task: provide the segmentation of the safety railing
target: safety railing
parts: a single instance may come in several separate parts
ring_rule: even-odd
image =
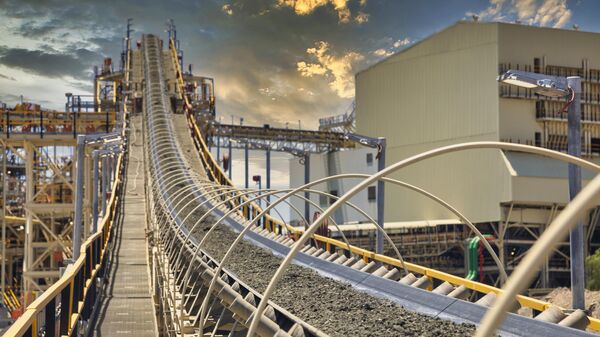
[[[82,244],[82,253],[76,261],[67,267],[62,277],[26,308],[23,314],[9,329],[4,336],[14,336],[35,337],[43,335],[48,336],[72,336],[78,328],[79,323],[89,319],[91,315],[98,296],[96,277],[103,274],[105,266],[107,248],[112,236],[112,229],[115,222],[118,217],[120,198],[122,187],[122,175],[124,164],[124,154],[119,154],[116,172],[106,213],[102,219],[100,229]]]
[[[187,96],[183,94],[185,85],[174,42],[171,38],[169,44],[173,65],[176,72],[176,76],[179,87],[178,89],[184,102],[186,116],[194,144],[200,155],[200,159],[208,175],[211,180],[220,184],[234,187],[233,183],[223,171],[220,165],[211,154],[192,113],[191,109],[192,107]],[[281,233],[284,228],[290,233],[294,232],[293,228],[284,222],[269,215],[267,215],[262,223],[263,226],[276,233]],[[240,209],[239,213],[247,219],[251,219],[260,213],[263,209],[256,203],[252,202],[247,204]],[[250,200],[247,196],[243,195],[237,200],[232,200],[230,203],[232,207],[239,205]]]
[[[5,134],[8,138],[12,134],[38,134],[42,137],[45,135],[70,134],[74,135],[104,132],[110,131],[115,125],[116,111],[96,112],[84,112],[40,111],[29,110],[25,111],[11,110],[0,111],[0,132]]]
[[[433,282],[440,283],[447,282],[457,286],[463,286],[472,291],[483,294],[494,293],[499,294],[503,291],[498,288],[482,283],[474,281],[405,261],[406,268],[411,272],[427,276]],[[398,259],[375,253],[366,249],[354,246],[348,247],[345,242],[327,237],[315,234],[313,238],[330,252],[337,251],[361,256],[366,263],[374,261],[390,266],[401,268],[403,263]],[[201,161],[205,166],[207,173],[212,177],[214,181],[224,185],[232,186],[232,183],[223,172],[210,153],[193,118],[190,113],[188,120],[193,131],[195,143],[199,152]],[[302,234],[303,230],[292,227],[280,220],[268,216],[263,227],[272,232],[281,233],[281,228],[286,228],[295,239]],[[526,296],[520,295],[516,297],[521,306],[541,312],[549,308],[553,304]],[[263,210],[257,205],[252,204],[243,208],[242,214],[245,219],[251,220]],[[590,323],[587,328],[600,332],[600,320],[589,317]]]
[[[408,271],[428,277],[433,285],[447,282],[455,286],[463,286],[471,291],[483,294],[493,293],[498,294],[502,293],[501,289],[485,284],[416,264],[404,262]],[[189,128],[201,161],[210,179],[222,185],[233,186],[232,182],[223,171],[210,152],[191,111],[186,108],[186,114]],[[391,267],[403,268],[402,262],[398,259],[375,253],[366,249],[346,244],[345,242],[320,235],[314,234],[312,238],[329,252],[342,252],[347,255],[352,254],[360,256],[367,263],[375,261]],[[289,225],[278,219],[266,215],[266,219],[261,227],[280,235],[284,227],[295,239],[302,235],[303,230]],[[553,305],[544,301],[518,294],[517,299],[522,307],[529,308],[536,312],[542,312]],[[259,214],[262,210],[260,206],[254,203],[250,203],[242,209],[240,213],[245,219],[251,220]],[[590,322],[588,326],[590,330],[600,331],[600,320],[588,316]],[[176,52],[173,52],[174,60],[177,64],[176,69],[182,88],[184,83],[180,73],[176,56]],[[243,196],[237,204],[241,204],[249,199]],[[184,95],[185,106],[189,108],[189,103]],[[173,48],[172,40],[169,45]]]

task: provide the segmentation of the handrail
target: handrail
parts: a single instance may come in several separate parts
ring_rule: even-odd
[[[179,81],[180,91],[185,101],[186,115],[191,134],[200,159],[210,179],[223,185],[234,186],[232,181],[228,178],[212,155],[193,116],[188,99],[183,93],[184,83],[174,49],[174,44],[172,39],[169,44],[176,64],[175,68],[178,72],[177,77]],[[457,286],[463,286],[472,291],[484,294],[493,293],[498,294],[503,293],[501,289],[482,283],[412,263],[405,262],[406,268],[411,272],[423,275],[441,282],[447,282]],[[365,261],[371,260],[395,267],[402,267],[402,263],[399,259],[375,253],[366,249],[355,246],[348,247],[345,242],[315,234],[313,238],[324,245],[328,251],[337,250],[362,256]],[[278,233],[275,227],[285,228],[296,238],[303,234],[303,230],[295,228],[280,220],[267,215],[263,227],[272,232]],[[541,312],[554,305],[544,301],[518,294],[517,299],[521,306]],[[250,220],[263,210],[257,204],[246,205],[239,213],[245,218]],[[592,317],[588,317],[589,321],[588,329],[600,331],[600,320]],[[242,195],[241,200],[248,201],[246,197]]]
[[[90,308],[85,304],[94,304],[88,296],[91,291],[94,298],[96,285],[93,281],[96,275],[103,266],[107,245],[112,237],[112,228],[120,199],[117,192],[122,185],[121,177],[123,162],[123,154],[118,157],[116,180],[113,185],[107,214],[103,217],[99,231],[89,237],[82,245],[82,254],[74,263],[68,266],[65,272],[59,280],[47,289],[44,293],[28,306],[22,316],[10,327],[4,336],[37,336],[36,328],[38,315],[56,309],[51,307],[56,305],[58,299],[61,304],[60,318],[52,324],[60,324],[61,335],[70,335],[76,326],[77,321],[82,314],[87,313]],[[68,293],[69,304],[64,302],[64,292]],[[68,324],[63,323],[66,318]],[[46,326],[51,322],[46,321]]]
[[[122,178],[124,166],[124,155],[122,151],[118,156],[115,175],[115,180],[112,185],[110,198],[108,202],[106,214],[102,218],[98,231],[86,239],[82,246],[82,252],[78,259],[68,266],[59,280],[52,285],[27,307],[24,312],[7,331],[3,336],[38,336],[38,320],[41,316],[45,324],[44,331],[53,331],[59,330],[61,336],[71,336],[76,329],[80,317],[85,319],[89,318],[97,296],[95,277],[103,269],[108,245],[112,238],[112,228],[118,213],[118,207],[120,203],[119,192],[122,188]],[[60,303],[60,314],[56,312],[57,303]],[[128,114],[126,108],[124,114]]]
[[[185,108],[188,124],[196,149],[201,153],[200,158],[208,174],[210,179],[223,185],[234,186],[233,182],[229,179],[213,156],[210,155],[210,151],[191,112],[191,105],[186,95],[184,95],[184,85],[183,75],[181,71],[175,46],[174,40],[170,38],[169,43],[173,65],[176,72],[176,76],[179,86],[179,91],[184,101]],[[264,222],[266,227],[271,229],[279,226],[279,228],[286,228],[288,232],[295,232],[293,228],[284,222],[269,215],[267,215]],[[259,213],[261,209],[257,203],[253,202],[242,208],[239,212],[242,216],[255,215]],[[236,205],[249,200],[247,196],[240,196],[241,202],[233,202],[232,206]]]

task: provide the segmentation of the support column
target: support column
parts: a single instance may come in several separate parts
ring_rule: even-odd
[[[109,183],[108,181],[110,173],[109,162],[108,156],[104,156],[102,160],[102,195],[101,199],[102,211],[102,216],[106,215],[107,207],[107,196]]]
[[[308,184],[310,181],[310,154],[309,152],[305,152],[304,159],[304,184]],[[307,222],[307,227],[308,227],[311,221],[310,214],[310,204],[308,201],[310,195],[308,192],[304,192],[304,196],[307,200],[305,201],[304,210],[304,215]]]
[[[32,267],[34,259],[33,236],[33,212],[26,206],[25,242],[25,246],[23,264],[23,291],[24,305],[26,306],[30,304],[32,288],[32,281],[28,274]],[[33,203],[34,191],[34,174],[33,170],[34,160],[34,147],[30,142],[24,141],[26,174],[26,205],[30,205]]]
[[[584,289],[585,285],[584,250],[584,232],[583,224],[580,220],[575,228],[571,230],[570,235],[571,276],[571,285],[573,297],[572,302],[573,309],[580,309],[585,310],[585,306]],[[578,77],[567,77],[569,86],[574,92],[574,101],[569,105],[568,114],[568,154],[572,155],[576,157],[581,157],[581,79]],[[581,167],[573,164],[569,163],[568,169],[569,181],[569,195],[571,200],[581,191]]]
[[[269,146],[266,150],[266,188],[268,191],[271,187],[271,152]],[[267,205],[270,205],[270,196],[269,194],[266,198],[267,202]]]
[[[92,222],[91,233],[92,235],[97,232],[98,217],[99,213],[98,208],[98,200],[99,178],[99,155],[97,151],[94,151],[92,156],[93,158],[93,180],[91,185],[92,189]]]
[[[377,183],[377,194],[376,198],[377,204],[377,218],[378,224],[383,231],[384,229],[384,217],[385,195],[385,184],[381,179]],[[386,142],[385,138],[380,138],[379,142],[379,146],[378,171],[382,171],[385,167],[386,147]],[[376,231],[376,248],[375,250],[377,254],[382,254],[384,247],[384,237],[381,231]]]
[[[249,153],[248,142],[247,144],[246,142],[244,151],[245,153],[245,188],[248,189],[249,187]]]
[[[1,288],[3,295],[6,291],[6,282],[5,284],[6,276],[6,218],[6,210],[7,186],[6,165],[6,161],[7,151],[6,144],[3,145],[2,166],[2,196],[3,200],[2,205],[2,249],[1,280]]]
[[[231,139],[230,137],[228,146],[229,158],[229,163],[228,174],[230,181],[232,178],[232,166],[233,162],[232,153],[232,148]]]
[[[83,170],[84,168],[84,180],[83,184],[84,188],[83,213],[83,236],[84,240],[90,236],[91,222],[91,210],[92,188],[88,188],[92,186],[92,174],[91,170],[92,164],[92,158],[91,153],[89,149],[84,147],[84,153],[85,153]]]
[[[496,241],[496,244],[498,248],[498,251],[499,259],[501,263],[502,267],[506,269],[506,265],[505,260],[506,260],[505,251],[505,239],[504,241],[505,235],[504,236],[505,230],[505,223],[501,218],[498,224],[498,235],[499,235]],[[505,281],[500,275],[500,271],[498,271],[500,280],[499,285],[502,287]],[[507,218],[506,223],[508,223],[508,219]],[[509,215],[510,217],[510,212]]]
[[[77,260],[80,254],[81,239],[83,222],[82,220],[83,210],[83,197],[84,175],[85,147],[85,135],[78,135],[77,141],[76,154],[77,158],[76,163],[76,179],[75,202],[75,216],[73,226],[73,261]]]
[[[217,150],[216,155],[217,153],[216,159],[217,157],[217,162],[220,163],[220,137],[217,137]]]

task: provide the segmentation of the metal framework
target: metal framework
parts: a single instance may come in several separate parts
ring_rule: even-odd
[[[267,125],[262,127],[226,124],[215,124],[208,134],[208,138],[213,146],[217,144],[222,147],[245,148],[246,144],[251,144],[253,149],[260,149],[268,146],[272,151],[284,151],[284,147],[316,153],[321,153],[329,151],[333,151],[345,148],[353,148],[355,145],[353,141],[349,141],[343,133],[282,128],[274,128]]]
[[[381,228],[376,226],[397,254],[396,258],[352,246],[332,217],[337,208],[345,204],[356,209],[373,225],[378,222],[348,202],[353,195],[375,182],[386,183],[410,189],[427,197],[451,211],[479,237],[504,277],[502,252],[499,257],[477,227],[450,204],[423,189],[388,177],[392,173],[418,162],[444,154],[473,149],[509,150],[543,155],[600,173],[600,166],[565,154],[537,147],[497,142],[482,142],[451,145],[419,154],[393,164],[372,175],[344,174],[309,182],[297,188],[282,190],[237,190],[211,154],[203,133],[195,100],[210,100],[208,95],[195,97],[185,88],[192,76],[185,77],[181,69],[183,53],[178,52],[175,28],[173,22],[169,27],[169,54],[162,52],[161,42],[156,36],[144,35],[138,62],[144,79],[144,151],[147,217],[152,231],[148,234],[153,245],[151,266],[153,291],[163,319],[161,332],[167,335],[294,336],[326,336],[319,328],[310,325],[269,300],[284,272],[298,253],[341,265],[405,285],[428,290],[448,297],[467,299],[470,291],[478,302],[489,306],[499,293],[495,306],[480,327],[479,336],[489,336],[497,327],[515,299],[523,306],[548,313],[552,310],[550,304],[519,295],[548,255],[557,247],[559,241],[600,196],[600,178],[596,178],[556,218],[509,278],[503,290],[404,261],[396,244]],[[82,253],[59,281],[29,307],[23,317],[10,331],[17,336],[48,334],[70,335],[87,329],[85,321],[92,317],[98,296],[94,280],[102,273],[114,223],[118,224],[118,204],[124,156],[115,148],[93,149],[93,143],[79,149],[77,191],[74,196],[83,203],[75,223],[87,221],[85,228],[99,229],[83,236]],[[224,267],[244,236],[251,233],[286,247],[287,254],[263,294],[251,288]],[[74,190],[72,164],[62,167],[49,160],[33,144],[35,140],[21,141],[23,149],[17,151],[28,164],[24,167],[26,182],[25,225],[33,230],[34,221],[43,228],[45,223],[37,214],[44,214],[43,206],[36,206],[39,194],[33,179],[36,171],[51,172],[48,176]],[[303,229],[294,228],[268,213],[280,203],[289,203],[289,198],[296,197],[309,201],[304,193],[322,194],[335,200],[318,218]],[[179,105],[183,106],[193,142],[203,166],[200,172],[191,172],[175,135],[171,117],[173,102],[168,93],[179,94]],[[294,130],[279,144],[268,136],[261,138],[253,133],[258,129],[239,137],[247,144],[258,142],[257,146],[300,153],[316,152],[337,144],[355,145],[323,140],[322,146],[313,138],[306,142],[293,140]],[[206,253],[204,245],[222,222],[236,228],[240,232],[219,261]],[[361,182],[341,197],[310,189],[313,185],[343,178],[360,178]],[[561,325],[600,330],[600,321],[589,318],[581,311],[567,315],[561,311]],[[336,227],[342,237],[341,241],[330,238],[317,231],[329,225]],[[101,82],[130,75],[130,58],[123,73],[112,76],[104,74]],[[7,150],[12,146],[7,138],[4,142],[3,177],[7,176]],[[111,198],[98,197],[99,189],[106,192],[109,181],[112,186]],[[99,157],[110,154],[118,157],[116,165]],[[116,99],[126,115],[127,98]],[[8,218],[4,210],[3,238],[6,234]],[[173,69],[163,69],[163,65],[170,58]],[[7,202],[7,189],[3,189],[3,204]],[[508,226],[496,228],[500,234],[508,230]],[[230,134],[216,137],[234,138],[233,127]],[[123,138],[126,130],[116,124]],[[69,135],[70,146],[75,146],[74,139]],[[265,208],[259,203],[261,199],[267,200]],[[200,225],[204,225],[202,235],[198,235]],[[511,204],[508,218],[516,206]],[[102,208],[102,220],[97,220]],[[176,82],[177,88],[168,87]],[[126,59],[131,55],[128,47]]]

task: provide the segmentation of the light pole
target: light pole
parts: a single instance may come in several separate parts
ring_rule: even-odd
[[[260,192],[262,188],[261,175],[254,175],[252,178],[252,179],[258,186],[258,195],[260,195],[262,193]],[[258,204],[260,208],[261,206],[261,199],[258,199]]]
[[[351,133],[347,133],[345,136],[346,139],[353,141],[364,146],[377,149],[377,154],[376,158],[378,161],[377,172],[382,171],[385,167],[385,157],[387,144],[386,139],[382,137],[378,138],[374,138],[362,135]],[[381,232],[385,231],[384,224],[385,220],[384,219],[385,211],[384,213],[385,199],[385,183],[382,179],[377,182],[376,192],[377,192],[376,198],[377,206],[377,224],[383,231],[376,231],[376,237],[375,252],[378,254],[383,254],[384,250],[384,238]]]
[[[308,184],[310,181],[310,152],[306,150],[298,149],[285,146],[281,146],[280,151],[287,152],[299,158],[300,158],[300,164],[304,165],[304,184]],[[310,218],[310,196],[309,192],[305,191],[304,194],[304,217],[306,220],[305,228],[307,228],[311,225],[308,222]]]
[[[568,154],[577,157],[581,157],[581,80],[580,76],[566,77],[559,77],[515,70],[509,70],[496,79],[500,82],[530,89],[541,95],[552,97],[567,97],[568,117],[567,115],[568,129],[567,141],[568,145]],[[570,231],[571,282],[572,296],[572,308],[585,310],[584,287],[585,289],[584,246],[583,223],[579,222],[575,228]],[[571,201],[581,191],[581,167],[569,163],[568,169],[569,189],[569,196]]]

